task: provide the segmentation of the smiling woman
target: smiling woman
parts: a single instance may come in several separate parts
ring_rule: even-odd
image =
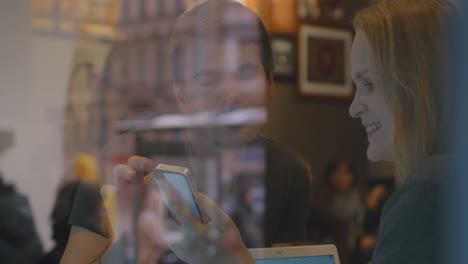
[[[383,0],[370,7],[358,12],[354,20],[354,24],[357,33],[353,45],[351,59],[352,74],[357,90],[350,111],[351,117],[360,118],[366,130],[369,142],[367,156],[372,161],[394,161],[401,185],[398,189],[388,200],[382,212],[381,226],[371,264],[410,263],[437,263],[440,256],[441,226],[440,221],[442,176],[447,174],[447,139],[449,114],[445,96],[450,95],[443,79],[445,32],[449,32],[447,20],[455,14],[452,7],[444,0]]]
[[[447,26],[445,12],[449,4],[444,1],[417,1],[413,4],[406,1],[382,1],[372,7],[359,12],[354,21],[357,33],[353,47],[352,62],[352,70],[358,91],[350,112],[355,118],[361,108],[369,110],[369,115],[360,116],[370,138],[379,134],[380,148],[371,142],[368,153],[372,155],[373,149],[388,153],[381,159],[389,160],[388,152],[391,151],[392,160],[397,163],[398,173],[402,178],[412,171],[425,157],[446,151],[446,143],[441,130],[445,127],[441,122],[445,119],[441,116],[445,111],[443,103],[444,96],[441,67],[444,39],[442,34]],[[367,106],[362,100],[370,100]],[[375,109],[371,108],[375,105],[381,105]],[[369,159],[378,158],[371,155]]]

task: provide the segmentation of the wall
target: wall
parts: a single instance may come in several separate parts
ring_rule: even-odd
[[[270,107],[269,115],[270,119],[264,132],[265,136],[269,137],[286,146],[292,151],[301,155],[311,163],[314,175],[318,178],[322,176],[325,168],[330,160],[336,158],[343,158],[351,161],[356,165],[357,174],[361,177],[367,177],[367,162],[366,155],[367,141],[364,129],[358,120],[350,118],[348,111],[348,103],[332,101],[308,101],[298,99],[296,95],[297,90],[294,85],[283,83],[277,83],[274,90],[273,101]]]
[[[6,180],[15,184],[20,192],[27,194],[33,210],[37,228],[47,250],[52,244],[50,237],[51,231],[49,217],[55,196],[57,186],[63,175],[62,134],[62,110],[65,99],[65,89],[68,79],[69,68],[74,45],[74,40],[33,34],[29,24],[29,0],[8,0],[0,2],[0,34],[1,38],[0,59],[0,129],[10,130],[14,131],[14,145],[0,155],[0,169],[3,173]]]
[[[305,157],[311,164],[315,176],[319,178],[323,175],[325,168],[330,160],[336,158],[341,158],[349,160],[355,164],[358,176],[363,180],[368,177],[368,164],[366,156],[367,141],[364,129],[358,120],[353,120],[348,113],[349,102],[317,99],[313,100],[299,99],[297,95],[297,85],[292,83],[277,82],[275,86],[272,104],[270,108],[270,119],[264,134],[289,148],[293,151]],[[346,21],[351,21],[356,11],[367,4],[365,0],[355,0],[351,1],[342,1],[344,6]]]

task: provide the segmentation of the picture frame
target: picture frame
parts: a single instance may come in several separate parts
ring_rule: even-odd
[[[296,76],[297,68],[297,47],[296,40],[295,36],[287,35],[271,35],[271,43],[273,55],[273,59],[274,67],[273,72],[275,80],[280,81],[294,81]]]
[[[354,91],[354,87],[351,79],[350,66],[350,54],[351,46],[354,34],[352,28],[345,25],[327,25],[314,23],[316,24],[302,24],[299,29],[298,36],[298,58],[299,66],[298,88],[300,97],[314,97],[334,99],[343,99],[348,100],[352,98]]]

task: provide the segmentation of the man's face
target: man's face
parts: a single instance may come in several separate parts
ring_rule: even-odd
[[[212,111],[223,112],[242,108],[257,107],[265,107],[267,102],[268,83],[260,58],[260,49],[258,45],[254,43],[239,44],[234,42],[221,44],[217,43],[209,43],[212,41],[206,41],[207,47],[212,47],[209,53],[196,55],[197,60],[191,63],[186,72],[187,76],[184,87],[179,88],[181,92],[186,98],[185,105],[183,110],[189,113],[193,113],[201,111]]]
[[[183,81],[175,85],[176,92],[181,110],[186,114],[191,114],[208,111],[220,114],[230,111],[248,108],[258,108],[265,112],[265,120],[256,125],[239,124],[232,126],[211,126],[202,131],[204,137],[222,144],[242,144],[252,139],[260,133],[266,120],[266,107],[270,97],[270,83],[266,76],[261,59],[261,52],[256,24],[249,25],[244,22],[238,27],[232,24],[232,17],[227,16],[223,30],[216,25],[203,34],[188,39],[184,44],[182,75]]]

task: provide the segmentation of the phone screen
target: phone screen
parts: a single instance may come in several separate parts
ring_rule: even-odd
[[[183,200],[188,208],[191,212],[195,218],[196,218],[201,222],[203,222],[200,212],[196,203],[194,195],[187,180],[185,176],[180,174],[169,172],[161,172],[167,182],[171,185]],[[166,198],[163,192],[163,198],[166,205],[171,212],[171,208],[166,199]],[[156,182],[159,186],[157,178]]]

